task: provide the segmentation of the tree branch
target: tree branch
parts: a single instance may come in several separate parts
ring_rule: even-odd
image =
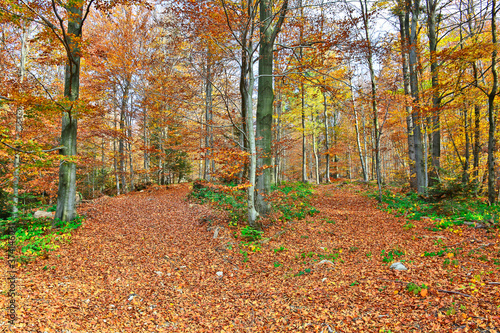
[[[45,150],[35,151],[26,151],[16,147],[10,145],[2,141],[0,141],[0,143],[15,151],[28,154],[33,154],[41,152],[50,152],[58,150],[65,148],[64,146],[60,146]]]

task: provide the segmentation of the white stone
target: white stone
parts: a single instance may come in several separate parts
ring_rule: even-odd
[[[40,210],[39,210],[34,213],[34,218],[54,218],[55,214],[55,212],[48,212]]]
[[[319,265],[334,266],[334,263],[332,261],[324,259],[325,260],[322,260],[315,265],[321,266]]]
[[[405,271],[408,269],[400,262],[395,262],[397,263],[393,263],[390,267],[390,269],[394,269],[400,271]]]
[[[223,276],[223,272],[222,271],[218,271],[217,273],[216,271],[216,275],[219,277],[222,277]]]

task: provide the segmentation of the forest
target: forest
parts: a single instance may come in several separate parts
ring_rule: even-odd
[[[0,285],[0,330],[19,332],[500,332],[500,171],[498,164],[499,63],[498,14],[500,5],[493,0],[0,0],[0,256],[2,281]]]

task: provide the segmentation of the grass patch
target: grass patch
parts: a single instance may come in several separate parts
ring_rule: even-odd
[[[52,228],[52,219],[35,218],[29,213],[18,217],[17,219],[11,218],[0,220],[0,227],[3,231],[0,237],[0,248],[6,251],[9,246],[9,239],[11,236],[9,232],[9,227],[14,227],[15,245],[20,248],[20,253],[16,255],[15,259],[19,262],[30,262],[38,257],[47,258],[50,252],[59,248],[59,243],[69,242],[71,238],[71,232],[81,226],[84,217],[78,217],[72,221],[66,222],[60,221],[56,221],[56,228]]]
[[[227,211],[230,215],[229,226],[237,226],[246,220],[247,212],[246,191],[240,186],[233,184],[217,185],[209,183],[205,181],[198,180],[193,183],[193,189],[189,196],[201,204],[210,203],[219,208]],[[281,213],[279,219],[283,221],[296,220],[301,220],[307,217],[316,215],[319,211],[311,205],[310,201],[314,191],[313,185],[299,182],[295,183],[286,182],[278,186],[273,185],[271,189],[272,193],[267,197],[273,209]]]
[[[451,227],[462,225],[466,222],[486,222],[498,225],[498,219],[500,215],[500,205],[496,204],[491,206],[481,200],[468,197],[453,197],[434,202],[430,199],[426,199],[415,193],[402,194],[393,192],[389,190],[384,190],[382,197],[382,201],[379,205],[380,209],[396,216],[401,216],[411,220],[421,220],[422,217],[427,217],[434,221],[434,226],[429,229],[435,231],[443,230]],[[408,222],[404,227],[406,230],[413,228],[413,224]],[[370,192],[367,196],[378,198],[378,193]]]

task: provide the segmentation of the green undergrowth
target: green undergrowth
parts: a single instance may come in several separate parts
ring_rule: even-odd
[[[20,215],[17,219],[11,218],[0,220],[0,228],[1,232],[0,241],[0,249],[9,251],[14,243],[16,249],[13,253],[14,259],[18,262],[28,262],[40,257],[44,258],[48,257],[49,253],[59,248],[60,244],[71,241],[72,232],[82,225],[83,217],[78,217],[74,220],[69,222],[57,221],[55,228],[52,228],[52,220],[44,218],[34,218],[31,213]]]
[[[396,216],[401,216],[411,220],[420,220],[424,217],[430,218],[435,224],[429,230],[437,231],[464,224],[465,222],[480,223],[484,223],[490,225],[499,225],[498,220],[500,213],[500,205],[489,205],[485,202],[475,198],[467,197],[458,197],[448,198],[437,201],[433,201],[412,192],[404,194],[387,190],[383,190],[382,201],[379,205],[380,209]],[[378,192],[367,192],[370,197],[378,198]],[[414,225],[407,225],[409,227]]]
[[[236,226],[242,224],[246,220],[247,212],[246,193],[245,189],[233,184],[226,184],[223,186],[219,186],[203,181],[194,181],[193,188],[190,197],[200,203],[210,203],[217,207],[226,211],[230,214],[229,226]],[[311,199],[314,192],[313,185],[298,182],[296,183],[287,182],[280,185],[272,185],[271,192],[267,199],[270,203],[273,210],[279,212],[281,221],[298,220],[302,220],[308,216],[312,216],[320,212],[310,204]]]

